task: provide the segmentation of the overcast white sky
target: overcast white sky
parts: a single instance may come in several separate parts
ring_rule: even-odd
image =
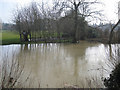
[[[17,6],[23,6],[28,4],[32,1],[34,1],[41,2],[42,0],[0,0],[0,18],[1,18],[3,22],[8,23],[12,21],[13,10],[15,10]],[[102,1],[104,3],[103,10],[104,8],[104,13],[106,17],[106,19],[110,20],[108,21],[113,20],[111,21],[116,22],[118,18],[117,14],[114,12],[118,12],[117,11],[118,4],[117,4],[120,0],[99,0]],[[48,2],[49,1],[50,3],[50,0],[43,0],[44,1]],[[102,8],[101,6],[100,8]]]

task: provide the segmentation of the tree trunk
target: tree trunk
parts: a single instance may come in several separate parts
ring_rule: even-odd
[[[23,34],[23,38],[26,43],[28,40],[28,32],[25,32],[24,30]]]
[[[78,19],[77,14],[77,8],[75,6],[75,14],[74,23],[74,27],[75,31],[74,34],[74,38],[73,42],[76,43],[77,41],[77,23]]]
[[[111,30],[109,37],[109,42],[107,43],[111,44],[112,39],[113,35],[113,32],[114,30],[120,22],[120,20],[116,23],[118,24],[115,24],[113,28]]]
[[[29,34],[30,38],[30,42],[31,40],[31,33]]]
[[[73,43],[77,43],[77,35],[78,23],[78,8],[80,4],[80,1],[77,5],[76,2],[74,2],[75,13],[74,22],[74,30],[75,28],[74,36]]]
[[[20,32],[19,36],[20,34],[20,41],[22,41],[22,36]]]
[[[26,35],[23,35],[25,43],[26,42],[28,41],[28,34],[24,34]]]

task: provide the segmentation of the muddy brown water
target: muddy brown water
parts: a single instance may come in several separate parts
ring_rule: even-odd
[[[119,48],[120,46],[119,44],[115,44],[111,45],[111,46],[99,43],[80,42],[82,43],[74,44],[60,44],[54,43],[40,44],[36,44],[10,45],[0,46],[1,50],[2,50],[1,54],[0,54],[2,58],[0,58],[1,61],[5,59],[9,59],[7,60],[10,61],[13,59],[17,59],[19,61],[19,65],[22,66],[24,63],[24,67],[23,72],[20,77],[17,84],[16,83],[16,87],[30,87],[35,88],[39,87],[44,88],[55,88],[72,87],[89,88],[104,87],[102,79],[105,77],[108,77],[111,71],[114,67],[113,62],[115,61],[110,57],[114,56],[116,59],[116,52]]]

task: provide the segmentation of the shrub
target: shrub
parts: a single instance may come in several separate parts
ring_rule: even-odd
[[[108,88],[120,88],[120,64],[118,64],[118,66],[117,64],[115,68],[110,75],[110,77],[109,78],[105,78],[104,81],[104,85]]]

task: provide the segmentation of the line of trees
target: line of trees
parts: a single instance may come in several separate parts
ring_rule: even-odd
[[[2,30],[2,20],[0,18],[0,30]]]
[[[95,0],[53,0],[53,4],[52,7],[47,6],[47,5],[42,2],[42,4],[39,4],[35,2],[30,2],[32,3],[28,6],[17,10],[14,15],[14,21],[16,24],[16,30],[19,32],[21,41],[35,41],[40,40],[49,41],[56,38],[56,39],[61,40],[65,38],[71,38],[74,43],[75,41],[75,44],[78,40],[93,37],[99,37],[101,36],[96,34],[98,34],[102,31],[98,30],[96,30],[89,26],[87,20],[92,20],[89,18],[95,18],[99,19],[100,14],[101,16],[101,11],[98,11],[98,10],[91,8],[97,4],[101,4]]]

